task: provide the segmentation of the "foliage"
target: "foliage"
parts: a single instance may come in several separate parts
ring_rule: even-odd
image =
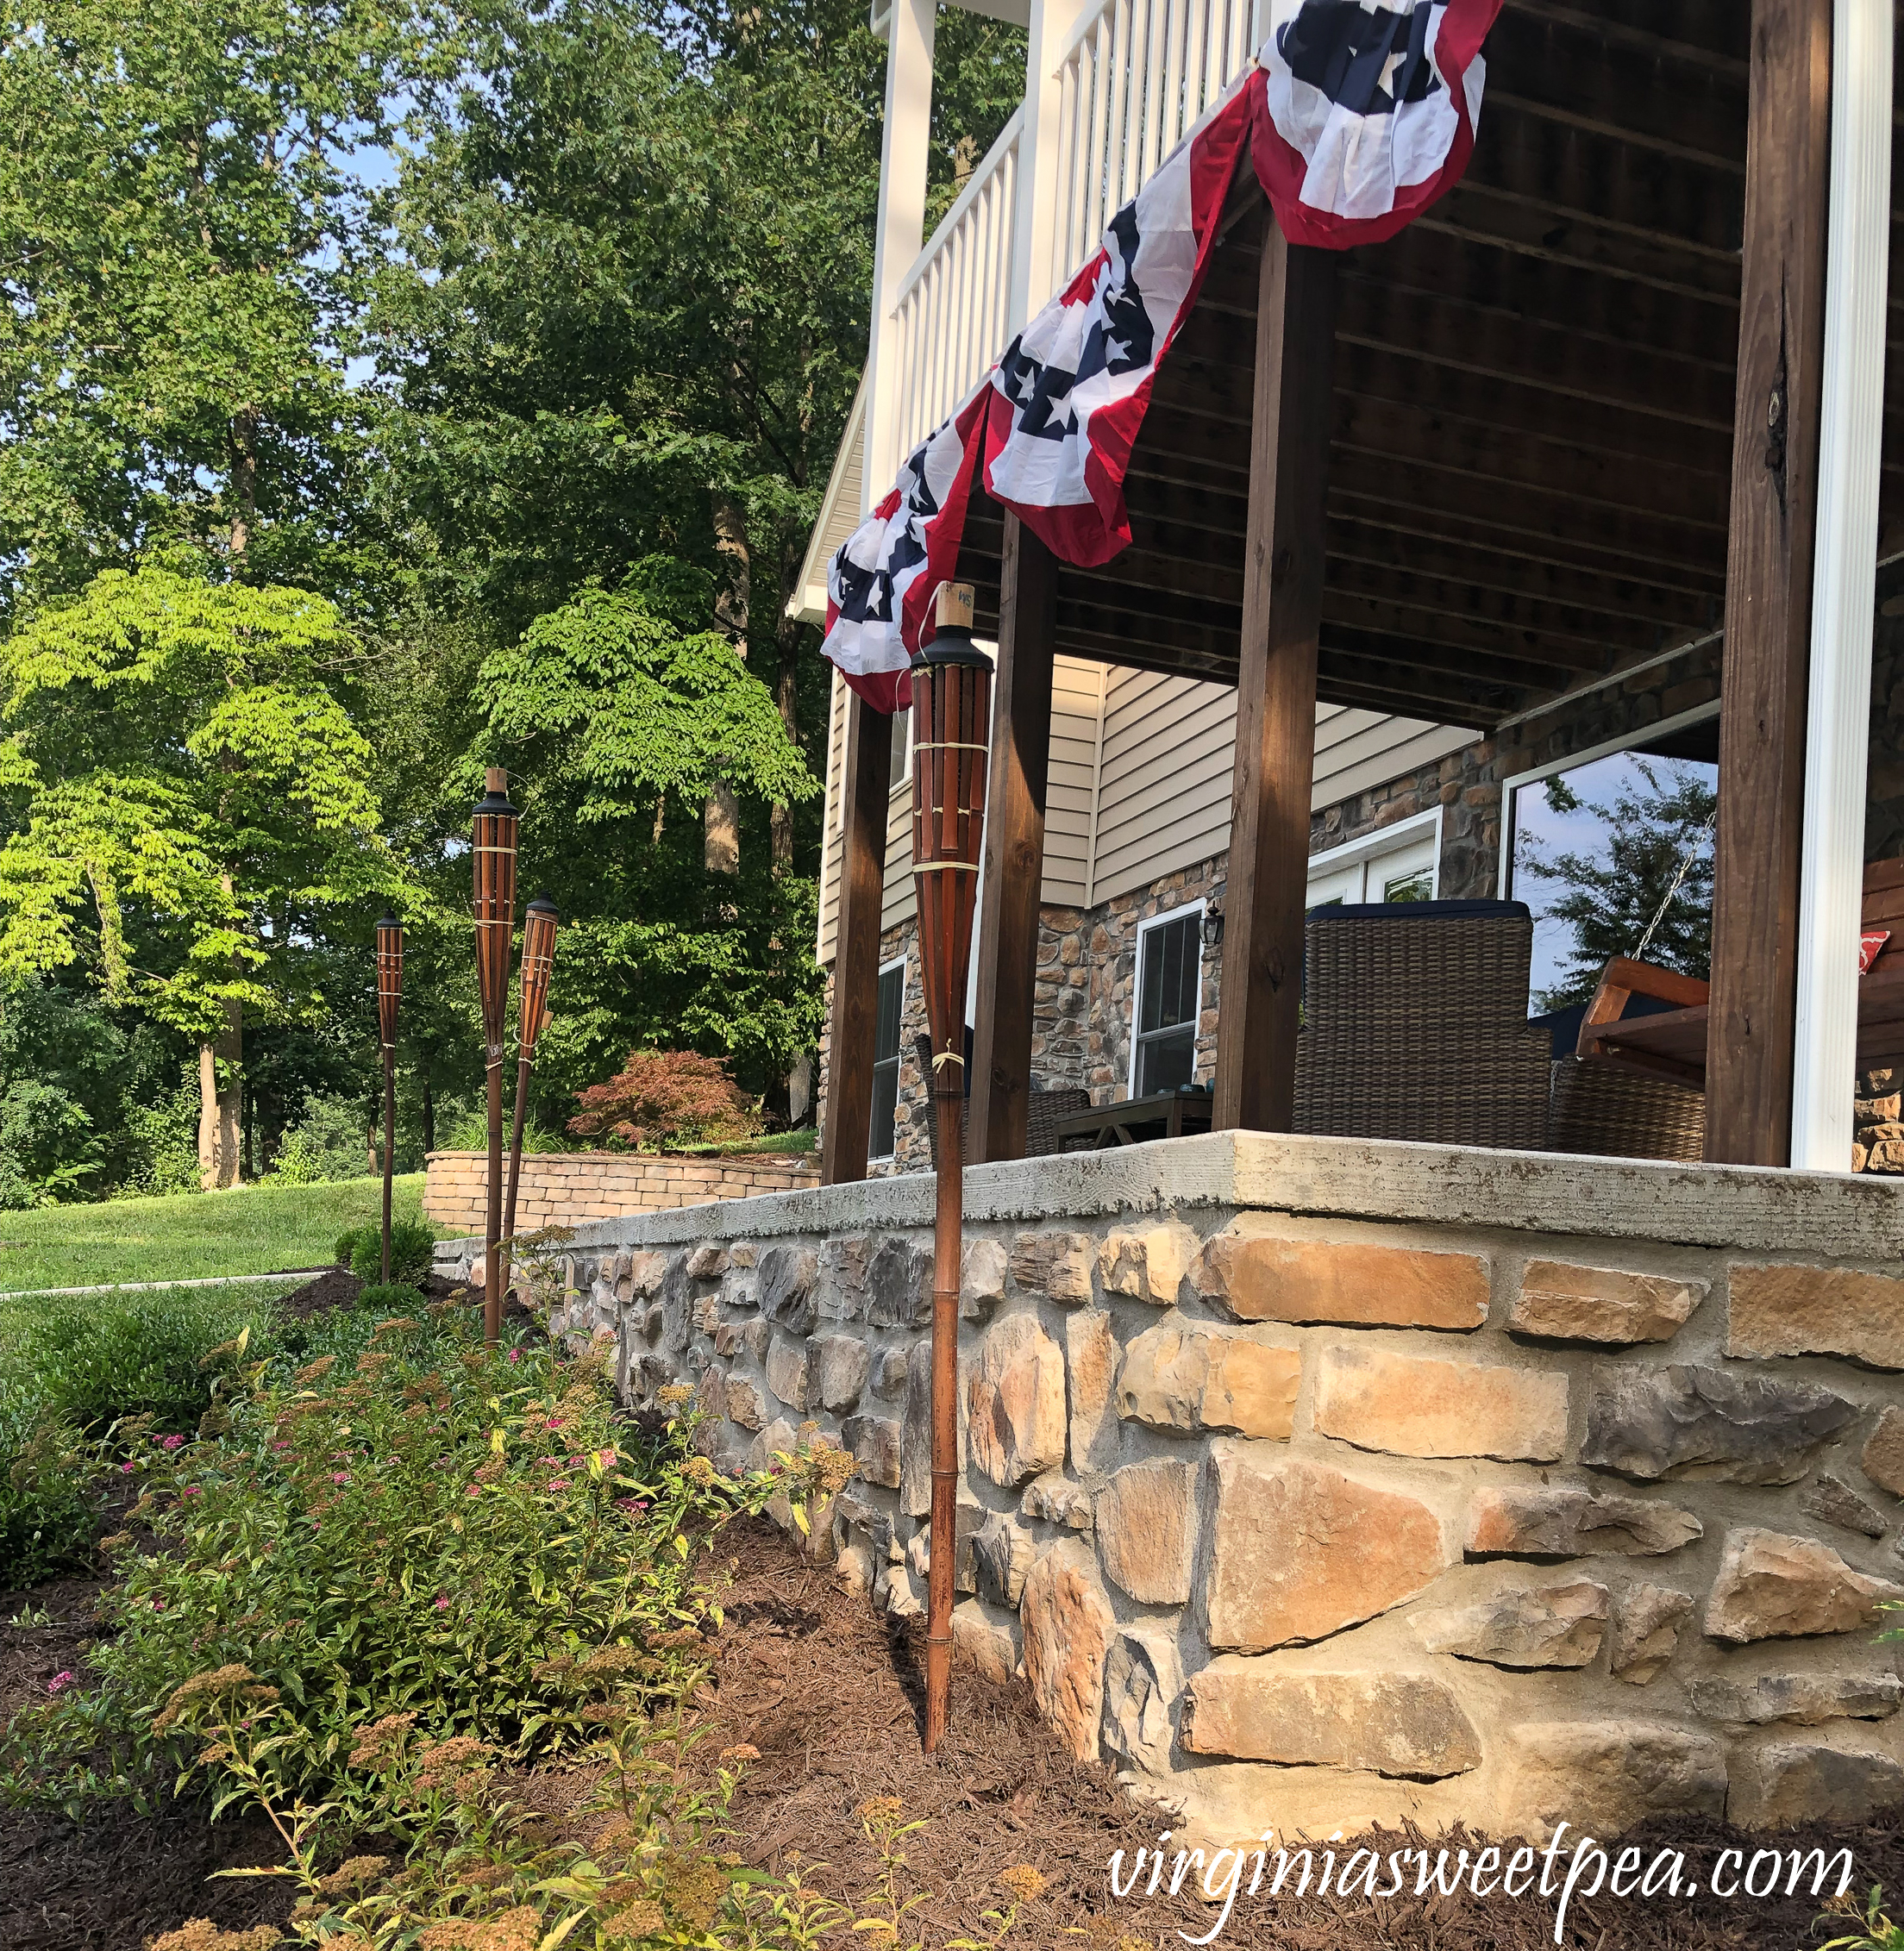
[[[1819,1921],[1820,1924],[1849,1916],[1860,1928],[1851,1934],[1837,1936],[1820,1948],[1820,1951],[1904,1951],[1904,1928],[1891,1920],[1882,1909],[1882,1887],[1874,1886],[1865,1906],[1861,1910],[1849,1897],[1843,1904],[1829,1907]]]
[[[327,1095],[309,1100],[301,1116],[283,1131],[269,1176],[271,1182],[288,1185],[301,1185],[363,1177],[366,1172],[368,1122],[363,1104]]]
[[[1636,757],[1630,761],[1635,779],[1622,779],[1608,804],[1581,801],[1560,775],[1545,782],[1548,804],[1560,813],[1591,813],[1606,829],[1606,858],[1568,851],[1549,860],[1537,846],[1524,842],[1516,871],[1558,885],[1563,891],[1546,912],[1570,926],[1575,941],[1559,981],[1538,997],[1543,1010],[1560,1010],[1590,998],[1608,959],[1634,954],[1663,901],[1666,909],[1647,948],[1646,960],[1699,978],[1709,972],[1713,864],[1707,826],[1716,804],[1713,786],[1690,766]],[[1682,865],[1685,877],[1673,891]]]
[[[126,1104],[122,1113],[125,1153],[128,1161],[128,1175],[116,1190],[131,1197],[159,1197],[196,1195],[204,1190],[197,1144],[199,1090],[195,1076],[188,1076],[175,1091],[160,1095],[154,1103]]]
[[[391,1235],[392,1285],[401,1285],[414,1292],[431,1270],[436,1232],[428,1221],[392,1217]],[[360,1280],[375,1280],[381,1273],[382,1229],[380,1218],[376,1222],[346,1231],[336,1242],[335,1257],[340,1265],[348,1266]]]
[[[90,1559],[98,1529],[101,1487],[105,1467],[96,1447],[87,1441],[68,1417],[44,1410],[26,1429],[9,1430],[4,1409],[0,1407],[0,1589],[24,1588]]]
[[[347,1834],[407,1823],[354,1760],[376,1723],[400,1715],[418,1741],[482,1742],[516,1760],[586,1747],[592,1703],[576,1673],[613,1672],[634,1701],[661,1698],[699,1640],[692,1629],[704,1608],[689,1564],[686,1529],[777,1488],[769,1476],[730,1491],[676,1441],[632,1456],[609,1425],[609,1385],[599,1354],[560,1363],[544,1344],[486,1352],[440,1303],[425,1316],[325,1323],[330,1349],[296,1372],[229,1350],[227,1404],[204,1419],[200,1441],[172,1449],[153,1442],[135,1461],[154,1548],[132,1551],[105,1604],[116,1630],[90,1656],[97,1684],[45,1702],[15,1722],[0,1792],[73,1803],[100,1792],[147,1797],[160,1770],[188,1765],[203,1749],[166,1710],[196,1674],[241,1664],[279,1704],[261,1777],[275,1796],[329,1798]]]
[[[617,1075],[578,1094],[580,1112],[568,1122],[571,1133],[633,1146],[683,1141],[705,1142],[726,1137],[745,1138],[759,1131],[759,1116],[750,1099],[735,1085],[723,1062],[685,1051],[633,1050]]]

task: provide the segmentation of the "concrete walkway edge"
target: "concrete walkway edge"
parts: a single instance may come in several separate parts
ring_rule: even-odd
[[[81,1297],[279,1281],[308,1279],[334,1270],[331,1266],[279,1273],[91,1286],[61,1287],[41,1290],[0,1291],[0,1300],[35,1298]]]

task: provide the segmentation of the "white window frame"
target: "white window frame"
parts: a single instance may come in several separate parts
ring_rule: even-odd
[[[1309,883],[1358,866],[1365,869],[1387,854],[1412,849],[1425,840],[1432,843],[1431,899],[1438,891],[1444,810],[1438,804],[1427,811],[1410,816],[1346,842],[1308,856],[1305,879]]]
[[[1126,1098],[1134,1097],[1137,1094],[1137,1075],[1140,1051],[1139,1028],[1142,1018],[1143,956],[1145,936],[1155,929],[1180,921],[1193,914],[1199,917],[1196,929],[1198,1013],[1195,1021],[1197,1033],[1200,1035],[1202,1004],[1203,918],[1207,913],[1207,898],[1201,897],[1140,922],[1136,939],[1132,986],[1132,1009],[1130,1022],[1130,1049],[1127,1066]]]
[[[900,1026],[899,1046],[895,1060],[899,1072],[903,1072],[905,1053],[904,1028],[908,957],[903,954],[880,964],[876,975],[875,998],[875,1038],[874,1068],[876,1072],[880,1060],[877,1055],[877,1003],[878,985],[886,974],[896,969],[900,972]],[[869,1127],[867,1137],[869,1163],[888,1161],[896,1157],[897,1120],[897,1092],[895,1089],[894,1144],[892,1149],[876,1153],[872,1150],[872,1133]]]
[[[1500,898],[1513,899],[1513,852],[1514,796],[1524,788],[1611,756],[1635,750],[1642,744],[1673,732],[1719,716],[1720,700],[1713,699],[1611,740],[1503,779],[1500,814],[1500,840],[1496,885]]]

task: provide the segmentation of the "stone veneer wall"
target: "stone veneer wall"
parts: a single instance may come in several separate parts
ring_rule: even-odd
[[[1080,1758],[1104,1754],[1168,1812],[1185,1843],[1412,1820],[1534,1835],[1564,1819],[1604,1837],[1647,1817],[1687,1810],[1762,1826],[1904,1801],[1904,1691],[1876,1607],[1902,1598],[1904,1296],[1897,1190],[1876,1180],[1230,1133],[1109,1154],[974,1168],[966,1181],[957,1641],[983,1671],[1023,1676]],[[736,1468],[811,1436],[851,1450],[861,1473],[816,1520],[810,1550],[891,1613],[918,1611],[929,1560],[930,1181],[901,1179],[586,1229],[561,1325],[618,1338],[622,1387],[639,1404],[674,1379],[698,1385],[707,1454]]]
[[[817,1160],[810,1155],[767,1154],[725,1157],[598,1154],[533,1154],[524,1157],[517,1211],[517,1232],[525,1234],[552,1224],[563,1226],[815,1185],[818,1181]],[[441,1151],[429,1154],[423,1209],[427,1218],[458,1234],[481,1235],[485,1226],[488,1157],[483,1152]]]

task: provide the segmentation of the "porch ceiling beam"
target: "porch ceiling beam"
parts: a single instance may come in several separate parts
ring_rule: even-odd
[[[1546,687],[1521,687],[1484,682],[1469,675],[1434,681],[1402,668],[1363,659],[1325,644],[1320,653],[1318,697],[1322,702],[1360,705],[1432,722],[1485,726],[1525,705]]]
[[[1506,11],[1525,16],[1535,22],[1551,21],[1578,28],[1598,41],[1631,50],[1650,59],[1707,72],[1737,84],[1742,108],[1749,64],[1743,52],[1732,53],[1623,22],[1603,14],[1546,0],[1506,0]]]
[[[1468,676],[1520,689],[1552,687],[1578,675],[1597,675],[1606,670],[1609,660],[1602,657],[1586,661],[1529,653],[1518,655],[1502,648],[1401,628],[1387,629],[1371,627],[1366,620],[1368,605],[1337,606],[1325,590],[1323,604],[1323,641],[1325,646],[1357,653],[1371,662],[1392,663],[1399,672],[1437,672],[1457,678]]]
[[[1751,131],[1722,697],[1707,1096],[1707,1162],[1782,1165],[1789,1160],[1808,643],[1816,517],[1822,377],[1832,0],[1751,0]]]
[[[1340,616],[1348,605],[1365,606],[1372,628],[1434,620],[1427,634],[1438,640],[1490,647],[1541,661],[1564,660],[1572,667],[1589,667],[1618,653],[1644,653],[1657,647],[1659,631],[1646,622],[1585,612],[1579,605],[1551,602],[1520,591],[1503,592],[1462,579],[1428,575],[1412,557],[1404,565],[1331,554],[1325,615]]]

